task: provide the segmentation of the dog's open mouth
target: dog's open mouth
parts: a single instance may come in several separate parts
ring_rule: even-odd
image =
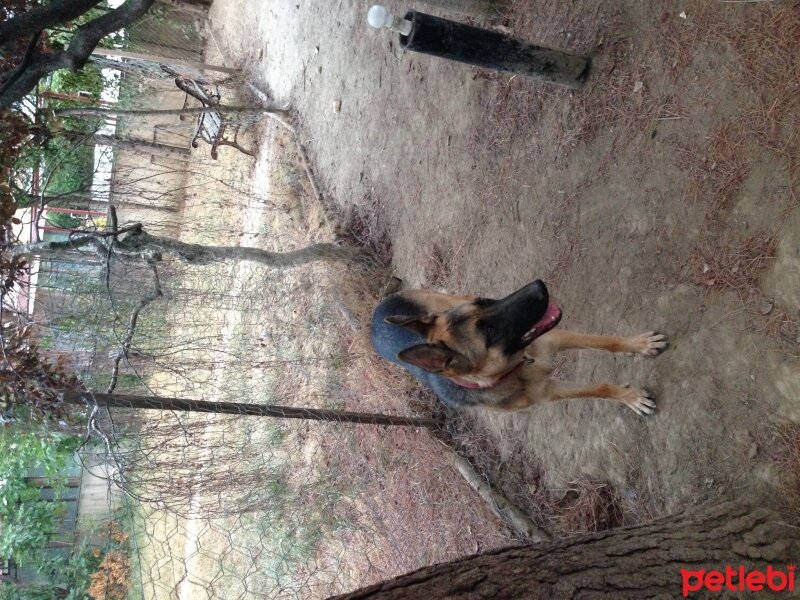
[[[528,345],[537,338],[555,327],[561,319],[562,315],[561,309],[555,304],[550,301],[542,318],[527,332],[523,335],[521,340],[523,344]]]

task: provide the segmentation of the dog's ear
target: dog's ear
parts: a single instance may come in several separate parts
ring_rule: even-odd
[[[433,373],[440,373],[449,367],[457,369],[464,361],[463,355],[449,348],[431,344],[420,344],[401,351],[398,355],[398,359],[402,361],[418,367]]]
[[[386,317],[385,322],[390,324],[404,327],[419,334],[424,338],[427,334],[430,328],[434,323],[436,319],[436,314],[429,314],[421,316],[415,316],[397,315]]]

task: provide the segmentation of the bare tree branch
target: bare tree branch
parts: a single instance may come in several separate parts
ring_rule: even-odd
[[[106,248],[105,242],[100,236],[93,234],[83,235],[71,236],[68,240],[36,242],[14,246],[11,250],[11,256],[15,260],[32,255],[50,255],[73,250],[81,251],[88,248],[104,255]]]
[[[150,266],[153,272],[154,282],[154,289],[152,293],[141,299],[139,303],[133,310],[130,317],[125,336],[120,341],[120,349],[113,358],[111,378],[106,391],[109,394],[113,392],[116,387],[118,381],[120,364],[123,358],[127,358],[136,329],[140,313],[153,301],[163,296],[163,293],[157,269],[155,263],[151,263]]]
[[[66,50],[50,54],[34,56],[29,65],[14,82],[0,93],[0,108],[8,108],[15,102],[20,100],[34,88],[42,77],[58,69],[77,70],[84,66],[92,52],[103,37],[128,25],[146,13],[149,8],[154,4],[155,0],[127,0],[122,5],[78,28]],[[41,8],[47,8],[55,4],[59,6],[73,2],[79,4],[82,0],[59,0]],[[38,24],[31,33],[43,29]],[[7,39],[0,34],[4,41]]]
[[[0,39],[5,44],[24,36],[31,35],[67,22],[77,18],[95,6],[99,4],[101,0],[54,0],[44,5],[38,6],[0,24]]]

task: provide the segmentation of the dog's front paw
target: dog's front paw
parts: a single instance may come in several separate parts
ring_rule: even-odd
[[[635,352],[653,357],[657,356],[663,352],[668,348],[669,343],[665,335],[657,332],[651,331],[633,337],[631,341]]]
[[[646,389],[636,388],[627,388],[623,401],[627,406],[637,414],[641,416],[650,416],[656,412],[656,406],[654,394]]]

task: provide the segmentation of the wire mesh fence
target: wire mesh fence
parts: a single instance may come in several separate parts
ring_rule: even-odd
[[[92,252],[74,250],[40,261],[33,274],[37,281],[32,317],[38,326],[36,342],[44,354],[78,372],[87,390],[255,404],[281,404],[328,408],[337,406],[344,358],[329,329],[334,319],[329,305],[321,300],[332,283],[328,271],[314,266],[290,274],[238,261],[196,267],[165,255],[155,267],[140,258],[114,255],[105,259]],[[94,437],[112,468],[108,480],[125,491],[133,543],[142,545],[137,586],[141,597],[187,597],[189,588],[202,586],[204,597],[239,597],[232,589],[270,591],[297,566],[291,558],[308,555],[320,534],[322,518],[332,513],[337,494],[321,468],[323,461],[304,441],[304,426],[238,416],[113,409],[94,422]],[[264,193],[237,194],[207,175],[181,207],[157,220],[144,223],[144,228],[176,233],[184,242],[286,246],[286,237],[274,236],[265,215],[274,202]],[[158,519],[174,522],[174,530],[158,529]],[[167,560],[169,575],[159,574]],[[119,221],[122,229],[128,224],[127,216]]]
[[[126,524],[133,555],[130,585],[135,598],[180,598],[319,597],[394,573],[385,566],[370,572],[370,564],[383,561],[381,545],[399,533],[386,530],[383,502],[416,502],[406,494],[388,498],[371,495],[408,482],[396,473],[395,448],[377,442],[394,439],[384,432],[364,431],[355,424],[297,422],[245,416],[115,408],[94,414],[92,439],[111,467],[106,477],[112,487],[125,489],[125,503],[119,518]],[[141,311],[131,337],[131,317],[156,284],[150,264],[123,257],[108,262],[81,256],[40,266],[36,305],[42,307],[37,320],[47,324],[40,343],[55,355],[67,356],[89,390],[106,391],[115,379],[115,393],[264,405],[275,404],[333,409],[369,407],[354,379],[354,370],[362,377],[364,342],[347,329],[335,308],[344,271],[313,265],[287,273],[247,263],[195,267],[167,257],[157,265],[162,294]],[[189,217],[180,235],[182,239],[264,238],[266,244],[274,244],[263,221],[273,211],[260,204],[258,218],[252,212],[236,226],[231,220],[212,219],[202,227]],[[419,443],[420,432],[404,432],[404,443]],[[367,462],[374,451],[382,455],[374,466]],[[195,213],[216,212],[197,203]],[[457,509],[443,497],[444,510]],[[347,446],[366,445],[351,454]]]
[[[19,314],[40,354],[78,377],[87,402],[79,411],[88,424],[63,423],[66,430],[85,439],[79,456],[85,489],[95,494],[84,510],[94,571],[89,592],[92,598],[191,599],[318,597],[347,590],[430,563],[508,542],[509,534],[485,507],[470,500],[436,441],[423,430],[266,417],[175,409],[174,399],[251,407],[281,407],[414,416],[400,394],[416,390],[408,379],[374,360],[368,341],[368,319],[382,273],[368,262],[327,260],[285,270],[240,257],[237,248],[285,252],[334,241],[334,232],[309,190],[285,132],[257,111],[226,113],[225,106],[255,106],[237,75],[200,66],[223,62],[210,48],[202,15],[192,11],[179,17],[163,6],[152,18],[135,24],[116,55],[94,55],[92,62],[105,78],[104,95],[90,104],[107,112],[60,119],[58,150],[37,165],[22,164],[15,179],[30,202],[20,215],[19,244],[33,248],[29,271],[15,298],[5,297],[5,314]],[[154,408],[103,407],[105,394],[152,399]],[[80,99],[40,98],[34,101],[53,110],[86,106]],[[192,260],[190,254],[204,248],[211,259]],[[185,107],[203,108],[200,114],[180,114]],[[119,117],[120,108],[140,112]],[[429,410],[423,397],[417,407]]]
[[[102,456],[110,503],[106,511],[124,526],[130,553],[127,589],[136,598],[232,598],[319,597],[408,570],[416,564],[471,551],[474,531],[483,530],[487,539],[505,540],[483,507],[460,507],[446,496],[447,480],[433,501],[429,485],[453,475],[446,461],[437,456],[419,467],[411,455],[420,444],[434,454],[436,443],[420,430],[388,433],[376,427],[175,411],[165,410],[101,409],[92,415],[90,451]],[[365,333],[369,305],[374,301],[374,274],[359,263],[344,265],[314,264],[286,271],[236,259],[195,266],[168,252],[155,259],[68,245],[62,253],[43,255],[32,274],[37,281],[31,303],[40,351],[79,375],[88,391],[154,397],[410,415],[409,408],[369,373],[373,365]],[[262,158],[270,168],[253,171],[254,159],[225,153],[217,162],[191,153],[181,169],[171,166],[152,174],[154,162],[122,172],[120,153],[114,152],[116,173],[107,190],[117,210],[119,231],[141,222],[144,231],[188,244],[219,247],[254,247],[285,251],[332,239],[330,229],[319,227],[320,211],[303,191],[298,166],[284,155]],[[431,519],[471,524],[473,529],[418,532],[426,538],[409,551],[411,522],[385,508],[399,501],[407,513],[431,511]],[[91,223],[100,235],[109,227],[105,211],[86,216],[79,230]],[[78,240],[82,232],[43,231],[46,240]],[[356,332],[341,310],[361,303]],[[109,535],[101,548],[120,547]],[[278,131],[267,128],[262,137],[270,140]],[[100,206],[95,193],[90,209]]]

